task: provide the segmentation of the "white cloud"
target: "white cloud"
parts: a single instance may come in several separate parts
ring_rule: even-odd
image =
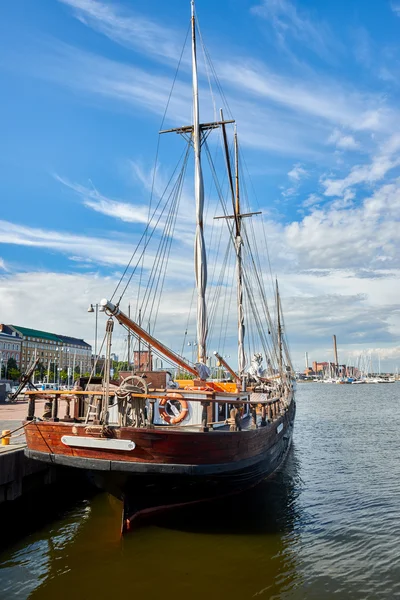
[[[19,53],[14,56],[15,60],[13,67],[17,66],[32,76],[54,82],[64,87],[79,91],[83,98],[95,96],[106,102],[112,100],[113,110],[130,110],[138,107],[157,115],[164,115],[168,101],[168,119],[183,124],[191,122],[192,89],[190,83],[184,83],[179,80],[175,81],[173,96],[169,99],[172,83],[171,75],[164,70],[163,74],[112,59],[79,49],[69,44],[44,37],[39,44],[32,48],[29,54]]]
[[[137,223],[148,224],[148,207],[144,204],[132,204],[111,199],[99,193],[97,189],[93,186],[89,188],[80,184],[73,183],[55,174],[55,178],[61,183],[78,194],[86,207],[110,217],[131,223]]]
[[[87,259],[94,260],[97,264],[114,265],[126,265],[132,253],[132,246],[127,243],[120,242],[116,240],[99,237],[84,236],[71,233],[41,229],[12,223],[5,221],[0,221],[0,243],[49,249],[58,251],[67,256],[78,256]]]
[[[84,206],[108,217],[130,223],[142,224],[147,227],[150,234],[155,230],[159,233],[164,232],[167,237],[172,236],[181,242],[193,246],[193,232],[195,228],[195,217],[192,208],[192,197],[186,192],[183,184],[179,199],[174,210],[175,214],[179,211],[179,219],[176,219],[173,230],[170,228],[171,222],[169,213],[175,200],[174,190],[179,171],[169,182],[165,181],[159,168],[154,179],[154,189],[152,185],[153,178],[152,171],[147,171],[137,163],[130,161],[130,165],[134,173],[134,177],[144,190],[146,196],[150,197],[150,193],[153,188],[152,204],[150,208],[149,201],[140,203],[130,203],[112,199],[103,195],[97,190],[92,182],[90,188],[77,183],[73,183],[57,175],[54,176],[58,181],[76,193],[81,199]],[[139,196],[143,195],[141,190]]]
[[[288,173],[288,177],[295,182],[299,182],[299,181],[307,176],[307,171],[299,164],[297,164],[293,166],[293,167]]]
[[[100,98],[106,107],[116,111],[127,110],[137,117],[138,109],[163,117],[168,100],[172,77],[125,64],[86,52],[67,45],[53,42],[40,57],[40,61],[33,62],[34,67],[29,69],[29,73],[79,92],[83,98]],[[318,146],[323,147],[319,125],[315,123],[307,123],[298,115],[287,114],[278,107],[265,105],[248,99],[243,93],[243,88],[230,94],[229,99],[230,106],[239,125],[240,141],[242,145],[296,156],[303,155],[314,158],[318,155]],[[174,87],[174,92],[169,101],[166,122],[173,126],[188,124],[192,121],[191,113],[192,105],[192,88],[189,78],[187,82],[176,80]],[[210,97],[208,87],[200,90],[202,97],[201,108],[203,121],[214,120],[214,106]],[[268,129],[260,128],[259,122],[268,123]],[[21,67],[25,69],[28,62],[24,61]],[[281,136],[284,128],[286,136]]]
[[[359,148],[359,144],[353,136],[344,134],[338,129],[336,128],[328,138],[328,143],[333,144],[338,148],[348,150],[355,150]]]
[[[382,364],[382,369],[395,370],[396,366],[394,359],[389,359],[389,351],[398,341],[398,333],[400,325],[400,305],[399,301],[400,287],[400,270],[381,270],[379,277],[362,269],[354,270],[345,265],[336,269],[322,267],[311,270],[301,270],[298,266],[291,272],[286,271],[280,279],[286,326],[295,362],[299,368],[304,368],[304,352],[308,350],[310,360],[332,360],[332,335],[336,333],[338,340],[340,359],[345,361],[351,352],[353,358],[349,364],[354,364],[361,352],[371,349],[375,352],[378,347],[388,349],[388,360]],[[321,255],[321,265],[325,262]],[[306,257],[301,253],[299,259]]]
[[[294,40],[309,47],[320,56],[330,57],[332,50],[340,47],[340,43],[334,40],[329,29],[324,23],[311,20],[304,10],[300,12],[294,4],[288,0],[264,0],[261,4],[252,8],[252,12],[266,20],[274,29],[278,39],[283,47],[287,41]]]
[[[323,151],[322,139],[327,137],[328,124],[355,130],[392,131],[399,118],[397,109],[392,109],[380,94],[365,93],[334,79],[323,77],[309,69],[300,76],[285,76],[248,57],[223,56],[223,48],[214,54],[222,57],[213,63],[220,78],[230,90],[229,102],[241,129],[242,142],[252,146],[296,155],[316,154],[316,149]],[[83,52],[65,45],[58,45],[41,65],[37,75],[56,80],[61,84],[80,89],[84,93],[97,94],[130,105],[134,104],[161,115],[164,111],[171,86],[172,73],[170,78]],[[109,3],[86,0],[59,0],[73,8],[75,14],[82,22],[118,42],[163,62],[167,59],[176,64],[175,40],[178,34],[174,29],[160,25],[155,21]],[[191,85],[189,79],[189,60],[184,60],[182,65],[187,84],[183,84],[178,78],[168,111],[168,119],[174,123],[191,122]],[[300,17],[294,6],[286,0],[273,0],[254,10],[271,10],[276,14],[291,15],[290,22],[296,31],[306,30],[312,40],[327,38],[319,23],[314,27],[307,19]],[[207,113],[214,119],[214,107],[211,100],[202,101],[203,114]],[[342,147],[354,147],[350,133],[341,141]],[[267,134],[257,124],[269,122]],[[259,104],[258,98],[268,99],[271,105]],[[206,84],[206,72],[201,66],[200,74]],[[250,93],[255,100],[249,101]],[[325,123],[315,118],[322,118]]]
[[[2,308],[1,322],[16,324],[84,339],[94,347],[95,318],[93,314],[88,313],[87,309],[90,303],[98,303],[104,297],[110,297],[118,281],[113,277],[102,277],[95,273],[82,275],[47,272],[28,272],[0,276],[0,304]],[[176,322],[186,320],[186,311],[190,303],[192,290],[184,285],[178,294],[174,291],[165,291],[160,306],[157,333],[165,343],[180,352],[183,335],[183,329],[177,333]],[[114,329],[113,344],[113,351],[122,356],[126,355],[126,331],[116,324]],[[132,286],[121,304],[121,309],[126,312],[128,304],[131,301],[134,315],[138,289]],[[106,315],[99,312],[98,339],[98,349],[105,333]],[[51,290],[51,293],[44,293],[44,290]]]
[[[159,58],[178,60],[182,48],[174,41],[179,39],[179,35],[172,30],[164,27],[151,20],[115,4],[102,2],[98,0],[57,0],[72,8],[75,16],[84,24],[107,36],[112,40],[122,45]]]
[[[370,184],[374,183],[383,179],[388,172],[400,164],[400,156],[396,155],[400,148],[400,134],[393,134],[381,147],[379,152],[372,160],[370,164],[358,165],[354,166],[346,177],[342,179],[335,179],[329,178],[323,179],[321,183],[325,188],[325,196],[342,196],[349,188],[363,183]]]
[[[303,201],[302,206],[305,208],[309,208],[309,207],[317,205],[321,200],[320,196],[314,193],[312,193]]]
[[[367,130],[389,132],[393,131],[393,122],[399,122],[398,112],[385,105],[380,95],[363,93],[352,87],[308,71],[303,77],[286,76],[272,72],[262,63],[250,60],[231,58],[229,63],[220,61],[217,65],[218,75],[227,85],[231,85],[259,97],[267,99],[284,107],[302,114],[322,118],[328,123],[333,123],[337,126],[344,126],[356,131]]]
[[[294,222],[286,227],[286,236],[289,246],[298,252],[303,268],[359,268],[368,265],[371,269],[400,268],[400,260],[396,249],[400,242],[400,229],[398,225],[398,216],[400,209],[400,179],[392,183],[383,185],[358,206],[349,206],[352,196],[341,206],[334,203],[323,208],[315,209],[300,222]]]
[[[297,195],[302,180],[308,176],[308,172],[299,164],[295,164],[291,170],[287,174],[290,181],[290,186],[287,188],[283,188],[283,191],[281,193],[284,198],[291,198]]]
[[[393,342],[396,338],[390,330],[390,319],[393,313],[400,314],[400,304],[390,305],[372,305],[365,294],[352,294],[334,293],[332,294],[318,294],[306,297],[286,298],[285,304],[286,314],[285,319],[290,330],[294,330],[296,341],[302,341],[307,340],[307,344],[314,344],[318,341],[329,340],[333,334],[336,334],[341,344],[362,346],[378,339],[388,343]],[[312,313],[312,319],[308,318]]]

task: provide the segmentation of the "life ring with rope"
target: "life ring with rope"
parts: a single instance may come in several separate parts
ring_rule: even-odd
[[[176,424],[181,423],[185,419],[188,414],[189,410],[187,401],[184,398],[182,394],[175,392],[170,392],[164,397],[159,401],[159,413],[161,417],[166,423],[171,424]],[[179,412],[178,409],[175,405],[175,403],[179,403],[181,408]],[[175,414],[173,415],[169,414],[167,411],[167,407]]]

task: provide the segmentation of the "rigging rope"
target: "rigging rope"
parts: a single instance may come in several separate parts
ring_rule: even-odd
[[[189,24],[175,73],[169,94],[167,102],[161,122],[158,130],[162,130],[165,120],[176,81],[180,67],[188,36],[191,26]],[[155,179],[157,171],[159,151],[160,147],[160,134],[157,137],[157,145],[153,171],[148,213],[148,221],[150,220],[150,216],[155,184]],[[135,318],[137,321],[139,308],[141,285],[144,266],[144,257],[143,255],[138,288],[137,299],[137,309]]]

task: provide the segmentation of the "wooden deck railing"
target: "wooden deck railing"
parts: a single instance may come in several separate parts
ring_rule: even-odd
[[[251,392],[240,392],[236,394],[204,390],[178,390],[173,389],[162,392],[141,394],[137,393],[130,393],[129,397],[133,398],[146,399],[150,400],[150,426],[154,426],[154,405],[156,401],[166,397],[170,393],[179,391],[183,398],[189,402],[199,402],[203,405],[202,420],[202,427],[208,431],[208,426],[223,422],[213,422],[207,420],[207,409],[210,404],[229,404],[233,407],[246,405],[250,406],[251,417],[255,426],[257,422],[257,407],[261,407],[261,425],[275,420],[280,416],[285,406],[284,400],[289,400],[291,394],[286,398],[275,397],[263,400],[251,401]],[[101,398],[105,395],[105,391],[95,390],[72,391],[64,390],[52,390],[50,391],[28,391],[25,395],[29,397],[27,421],[35,420],[36,399],[43,399],[48,401],[46,420],[50,420],[54,422],[61,421],[69,422],[74,421],[79,422],[85,419],[85,415],[78,418],[71,417],[70,402],[78,403],[81,397],[91,397],[99,402]],[[59,415],[60,401],[65,401],[65,415],[60,420]],[[116,390],[109,390],[109,397],[116,397]],[[196,399],[195,395],[202,396]]]

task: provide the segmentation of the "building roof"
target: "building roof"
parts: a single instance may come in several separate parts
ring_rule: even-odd
[[[82,339],[75,338],[67,336],[62,335],[58,335],[59,340],[63,342],[64,343],[76,345],[85,347],[90,348],[90,344],[89,344]]]
[[[59,337],[57,335],[39,330],[28,328],[13,325],[14,328],[23,335],[27,337],[39,337],[44,339],[48,339],[54,341],[60,341]]]
[[[21,338],[19,334],[14,335],[1,331],[0,332],[0,339],[7,339],[21,342]]]
[[[13,325],[12,327],[26,337],[35,337],[73,345],[79,346],[83,346],[90,349],[90,344],[87,343],[82,339],[56,334],[34,329],[23,327]]]

